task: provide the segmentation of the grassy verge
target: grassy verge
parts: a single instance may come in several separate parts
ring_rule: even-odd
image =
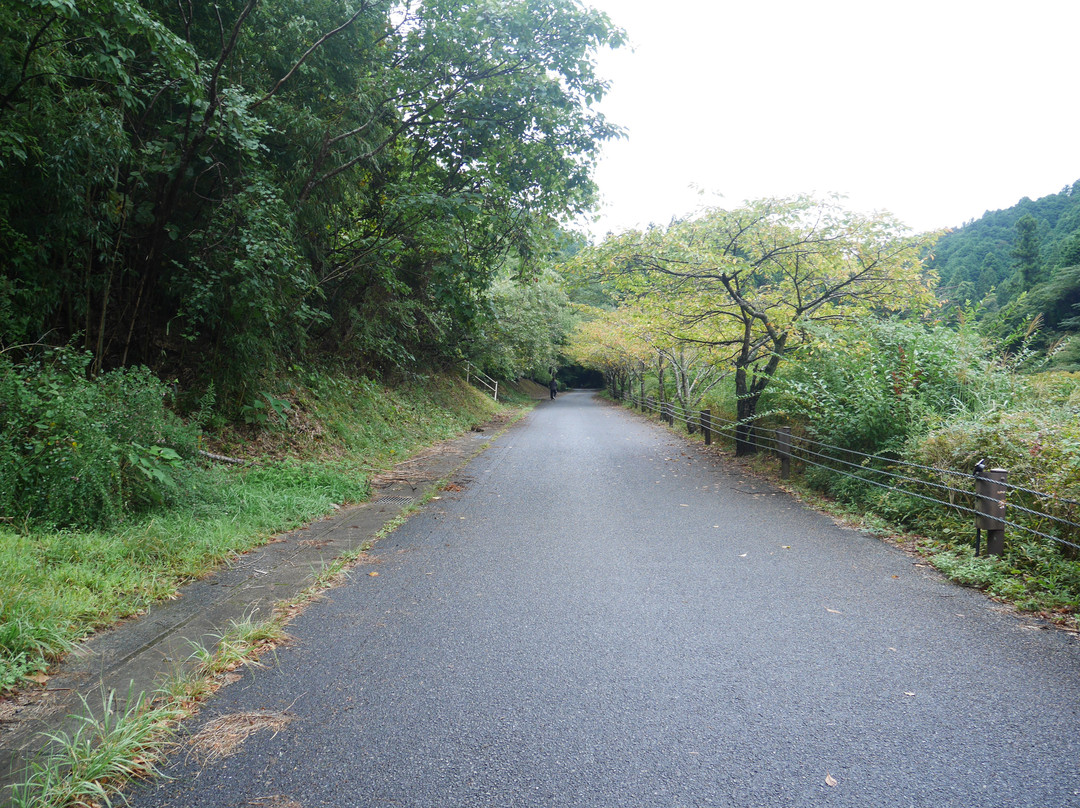
[[[369,380],[309,373],[304,378],[281,381],[271,394],[278,405],[272,416],[241,429],[223,427],[208,435],[215,452],[256,461],[248,466],[217,466],[200,469],[196,495],[173,507],[157,507],[107,530],[44,530],[0,524],[0,692],[21,686],[39,676],[86,634],[146,609],[152,603],[171,596],[182,583],[205,574],[226,559],[261,544],[274,535],[328,513],[336,503],[363,501],[368,496],[370,474],[409,456],[413,452],[489,419],[498,409],[491,400],[457,379],[433,378],[391,388]]]

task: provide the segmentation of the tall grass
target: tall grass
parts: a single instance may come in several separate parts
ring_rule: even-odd
[[[110,806],[118,788],[130,778],[155,775],[164,753],[163,741],[171,734],[171,725],[182,713],[173,705],[155,706],[147,698],[130,699],[127,708],[118,707],[114,693],[109,693],[97,715],[85,704],[74,733],[49,733],[50,750],[45,758],[32,764],[30,776],[14,789],[13,802],[16,808],[66,808],[70,806]]]

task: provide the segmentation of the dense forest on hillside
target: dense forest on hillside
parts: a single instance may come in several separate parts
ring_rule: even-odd
[[[1057,366],[1080,366],[1080,346],[1072,348],[1063,339],[1080,330],[1080,219],[1080,180],[1057,193],[1035,200],[1024,198],[1011,208],[991,212],[941,236],[927,265],[939,274],[938,294],[952,309],[975,305],[988,333],[1003,341],[1015,341],[1020,334],[1028,334],[1033,345],[1061,354],[1052,357]]]
[[[590,206],[595,194],[591,174],[599,144],[620,132],[591,107],[606,88],[593,69],[596,50],[620,45],[622,35],[603,15],[568,0],[526,2],[225,0],[219,3],[106,0],[15,0],[0,7],[0,355],[20,362],[41,346],[73,345],[92,354],[90,373],[142,364],[187,386],[212,380],[234,409],[251,402],[258,378],[269,368],[331,355],[365,371],[437,364],[466,357],[481,362],[508,301],[531,296],[524,308],[540,318],[550,302],[551,284],[537,283],[539,260],[559,246],[560,223]],[[545,357],[504,351],[491,362],[508,373]]]

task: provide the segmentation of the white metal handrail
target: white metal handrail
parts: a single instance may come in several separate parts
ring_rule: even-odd
[[[469,362],[465,362],[467,383],[475,381],[494,394],[493,398],[497,403],[498,397],[498,381],[484,373]]]

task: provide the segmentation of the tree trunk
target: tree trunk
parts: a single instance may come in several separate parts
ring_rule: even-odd
[[[756,454],[757,449],[754,423],[758,399],[761,391],[752,392],[747,382],[747,373],[745,367],[737,367],[735,378],[737,408],[736,441],[736,456],[747,456]]]

